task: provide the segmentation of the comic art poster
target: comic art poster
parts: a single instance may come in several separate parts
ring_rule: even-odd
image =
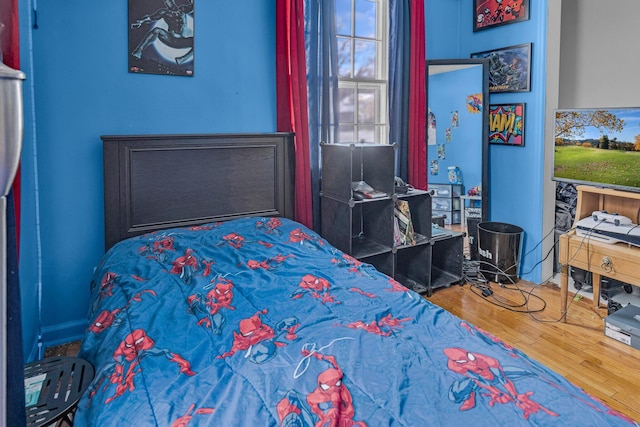
[[[489,114],[489,142],[493,144],[499,144],[519,146],[524,146],[524,113],[525,103],[515,103],[513,104],[502,104],[490,105]]]
[[[156,74],[186,76],[193,76],[194,70],[194,0],[129,0],[129,15],[128,60],[129,72],[136,73]]]
[[[433,175],[438,175],[439,171],[439,165],[438,160],[431,160],[430,163],[430,174]]]
[[[529,0],[473,0],[473,5],[474,21],[473,32],[488,29],[497,26],[524,21],[529,19]]]
[[[475,114],[481,112],[483,107],[483,93],[477,93],[473,94],[467,96],[466,101],[467,110],[471,113]]]
[[[434,113],[433,113],[431,109],[428,109],[428,127],[427,125],[428,133],[427,137],[428,143],[428,145],[436,145],[436,117]]]
[[[531,76],[530,72],[531,66],[531,54],[532,44],[528,43],[504,48],[481,52],[471,54],[471,58],[485,58],[489,60],[489,89],[490,93],[503,92],[525,92],[530,90],[530,86]]]

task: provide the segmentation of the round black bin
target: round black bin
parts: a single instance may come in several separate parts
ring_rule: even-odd
[[[510,224],[498,222],[482,222],[478,224],[478,250],[481,263],[480,270],[484,275],[487,280],[499,283],[516,283],[518,280],[521,252],[523,229],[517,226]]]

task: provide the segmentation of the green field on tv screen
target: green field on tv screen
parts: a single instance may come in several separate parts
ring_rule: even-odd
[[[568,146],[556,145],[554,149],[554,177],[569,180],[573,180],[629,187],[640,187],[640,152],[632,151],[612,150],[579,146]]]

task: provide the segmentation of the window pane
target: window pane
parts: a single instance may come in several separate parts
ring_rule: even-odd
[[[375,79],[376,49],[376,43],[367,41],[355,41],[354,68],[354,76],[358,78],[368,78]]]
[[[338,35],[344,35],[351,36],[351,0],[335,0],[336,26],[336,30]]]
[[[340,142],[349,143],[371,142],[376,143],[387,143],[387,63],[386,47],[388,35],[384,29],[388,26],[387,12],[389,0],[327,0],[335,2],[338,50],[337,67],[339,84],[338,99],[338,116],[339,120],[337,132]]]
[[[376,114],[376,91],[372,89],[360,89],[358,93],[358,123],[369,123],[371,124],[375,123]]]
[[[376,142],[375,139],[375,127],[373,126],[358,126],[358,142],[361,143],[372,143]]]
[[[338,73],[339,77],[344,78],[351,78],[351,39],[342,38],[338,38]]]
[[[356,0],[355,5],[355,37],[376,38],[376,2],[368,0]]]
[[[338,143],[352,143],[355,141],[354,136],[354,126],[343,125],[339,125],[339,133],[338,137],[339,139]]]
[[[353,88],[339,88],[338,94],[339,98],[339,123],[354,123],[355,119],[354,111],[355,111],[354,101],[355,101],[355,92]]]

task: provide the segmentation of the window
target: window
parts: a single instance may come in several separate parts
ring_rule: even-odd
[[[387,92],[388,67],[387,42],[388,33],[386,0],[336,0],[336,22],[338,42],[339,118],[339,142],[348,143],[354,142],[379,143],[388,143]]]

